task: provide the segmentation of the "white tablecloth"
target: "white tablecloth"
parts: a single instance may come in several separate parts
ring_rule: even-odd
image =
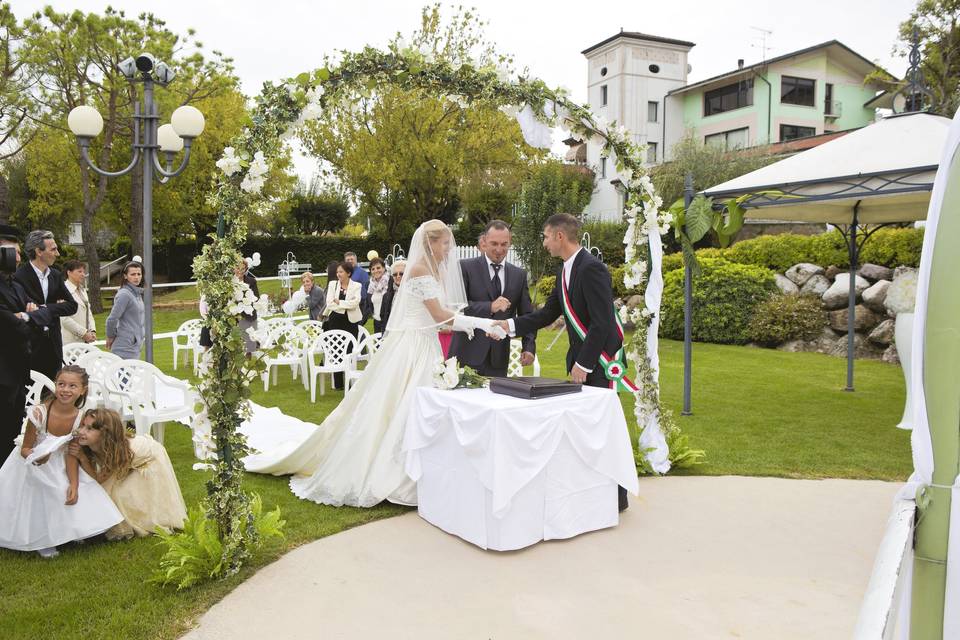
[[[493,393],[485,389],[443,391],[426,387],[418,389],[407,422],[404,443],[407,474],[418,483],[419,514],[430,522],[481,547],[500,550],[516,549],[547,539],[570,537],[585,532],[618,524],[617,484],[636,494],[638,481],[625,417],[617,394],[610,390],[586,387],[579,393],[538,400],[526,400]]]

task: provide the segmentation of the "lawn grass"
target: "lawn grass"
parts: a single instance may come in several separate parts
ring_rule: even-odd
[[[694,348],[693,416],[679,417],[682,387],[682,344],[665,340],[661,347],[664,402],[675,412],[693,447],[707,450],[707,463],[679,474],[730,474],[814,478],[832,477],[904,480],[910,471],[909,434],[894,428],[902,410],[904,396],[901,369],[876,362],[857,362],[856,393],[844,393],[845,360],[816,354],[797,354],[748,348],[698,344]],[[178,592],[145,584],[162,553],[153,539],[65,547],[55,561],[0,549],[0,638],[124,638],[178,638],[199,615],[258,569],[298,545],[371,521],[408,511],[404,508],[387,505],[370,509],[334,508],[297,500],[288,489],[286,479],[247,474],[245,488],[261,495],[266,509],[279,505],[287,522],[285,540],[272,540],[240,574],[228,580]],[[287,367],[280,371],[279,384],[267,393],[255,383],[254,401],[318,423],[343,396],[330,390],[313,405],[299,381],[292,381]],[[166,429],[166,442],[189,507],[204,496],[207,473],[191,470],[194,461],[188,429],[173,423]],[[566,339],[561,337],[551,351],[545,351],[556,332],[542,332],[538,341],[543,376],[562,377]],[[172,331],[184,320],[196,316],[195,310],[157,312],[155,318],[156,332]],[[155,344],[155,363],[173,374],[171,341],[165,338]],[[630,397],[622,395],[631,428],[635,431]],[[176,373],[186,378],[183,364]]]

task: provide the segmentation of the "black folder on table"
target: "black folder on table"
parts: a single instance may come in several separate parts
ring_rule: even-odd
[[[581,391],[581,384],[566,380],[541,377],[495,377],[490,380],[489,388],[493,392],[520,398],[534,399],[579,392]]]

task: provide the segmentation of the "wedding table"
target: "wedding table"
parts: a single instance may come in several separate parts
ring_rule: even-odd
[[[617,484],[636,495],[639,488],[632,448],[621,403],[615,391],[584,386],[580,393],[533,400],[494,394],[487,389],[440,390],[424,386],[416,391],[407,422],[403,444],[406,473],[417,482],[419,515],[427,521],[482,548],[505,551],[522,548],[544,540],[570,538],[581,533],[618,525]]]

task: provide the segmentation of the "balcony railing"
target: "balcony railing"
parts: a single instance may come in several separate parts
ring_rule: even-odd
[[[825,103],[825,111],[824,116],[827,118],[836,118],[842,116],[842,103],[838,101],[831,101]]]

